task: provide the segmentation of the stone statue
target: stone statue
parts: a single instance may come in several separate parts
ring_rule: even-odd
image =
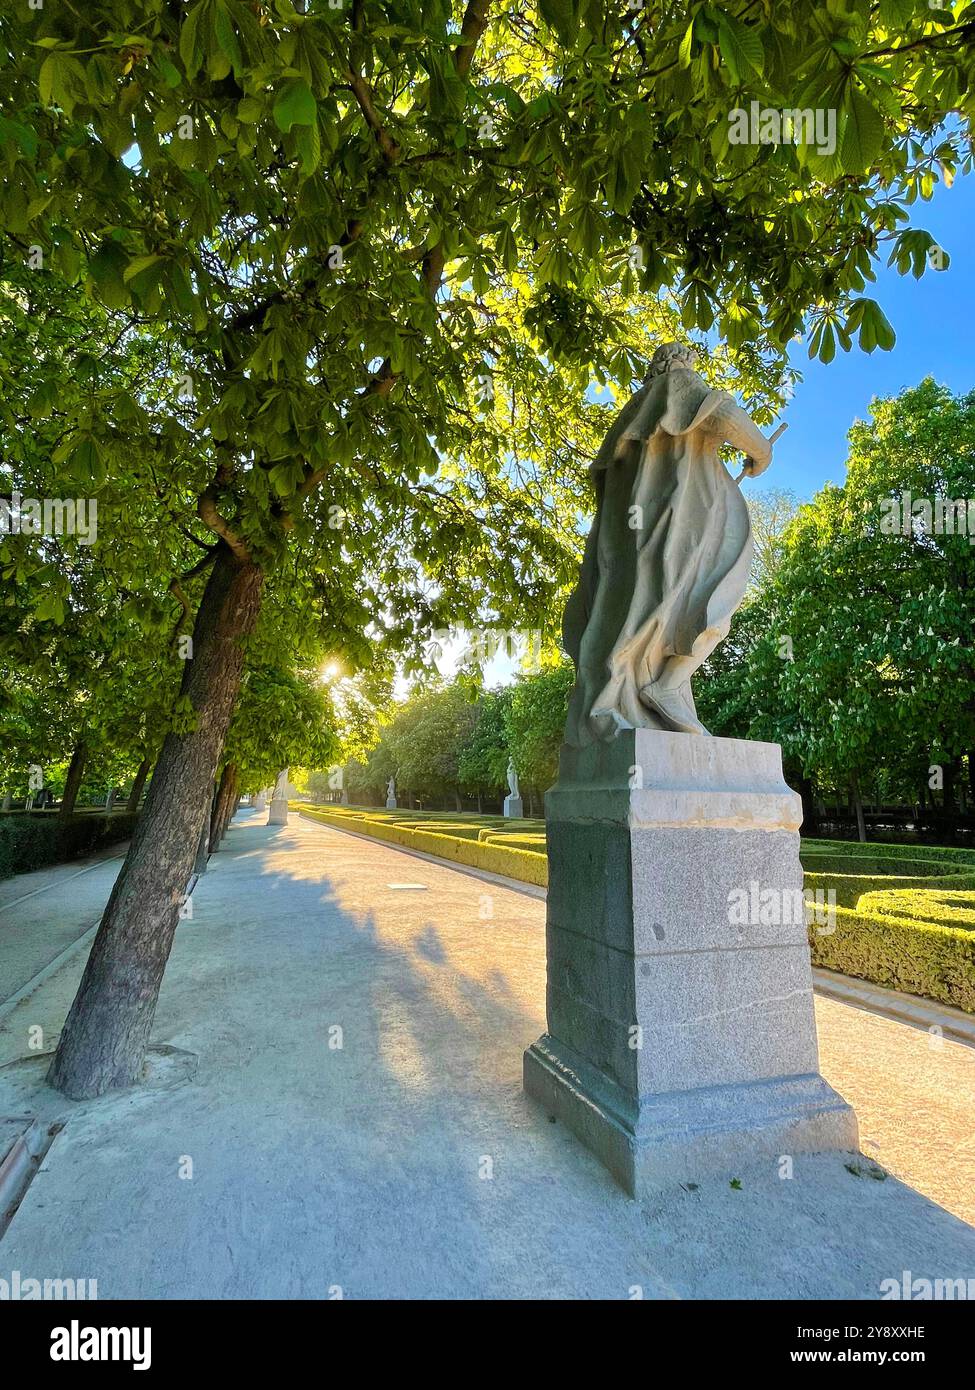
[[[386,809],[396,809],[397,805],[395,783],[395,778],[391,775],[387,783]]]
[[[505,799],[503,805],[503,815],[508,818],[514,818],[519,819],[523,817],[523,803],[520,793],[517,775],[513,761],[510,757],[506,775],[510,794]]]
[[[755,477],[769,467],[773,439],[767,439],[728,393],[711,389],[694,369],[695,355],[691,348],[672,342],[657,349],[645,382],[617,418],[590,468],[597,495],[597,513],[588,539],[579,583],[565,609],[563,641],[576,666],[576,680],[569,706],[565,743],[576,747],[613,738],[623,728],[645,728],[705,734],[694,705],[689,678],[725,636],[746,587],[753,548],[749,515],[739,488],[718,456],[719,447],[727,442],[747,455],[742,476]]]

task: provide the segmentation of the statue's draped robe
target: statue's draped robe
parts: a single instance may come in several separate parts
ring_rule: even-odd
[[[690,676],[728,632],[730,620],[743,595],[751,564],[752,540],[748,512],[740,490],[717,455],[726,441],[764,466],[770,455],[770,444],[729,395],[711,389],[694,370],[677,367],[652,378],[621,411],[591,467],[598,508],[587,544],[579,583],[566,608],[563,631],[565,645],[576,666],[577,681],[570,702],[566,739],[575,746],[614,736],[621,727],[645,727],[702,733],[690,687]]]

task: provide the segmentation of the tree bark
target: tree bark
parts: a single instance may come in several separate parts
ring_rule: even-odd
[[[803,818],[802,831],[807,836],[815,836],[819,828],[819,819],[811,779],[800,776],[797,780],[797,786],[803,806]]]
[[[181,688],[197,712],[192,733],[168,733],[124,862],[103,917],[48,1076],[49,1083],[73,1099],[89,1098],[140,1080],[159,991],[208,808],[217,763],[239,690],[244,657],[242,641],[252,630],[260,608],[263,571],[256,565],[239,559],[223,544],[209,577],[193,630],[193,659],[185,664]]]
[[[60,809],[60,815],[66,817],[74,813],[78,794],[80,790],[88,752],[87,744],[83,740],[79,740],[73,750],[66,778],[65,786]]]
[[[152,765],[150,758],[145,758],[140,764],[127,800],[126,809],[127,813],[135,813],[138,809],[145,783]]]
[[[862,798],[858,783],[854,782],[851,786],[851,795],[856,817],[858,836],[859,842],[866,842],[867,838]]]
[[[210,814],[204,818],[203,826],[199,838],[196,856],[193,868],[193,872],[199,876],[206,873],[209,854],[210,830]]]
[[[943,808],[946,815],[953,815],[957,809],[955,793],[956,779],[956,765],[953,761],[946,761],[943,767],[943,782],[942,786],[943,796]]]
[[[232,814],[237,784],[237,766],[233,763],[227,763],[223,769],[217,794],[211,816],[210,845],[210,853],[215,853],[223,837]]]

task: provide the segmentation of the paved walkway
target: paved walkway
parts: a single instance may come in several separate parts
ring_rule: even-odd
[[[521,1053],[544,1025],[544,904],[531,896],[302,820],[275,829],[244,813],[194,894],[194,919],[181,923],[157,1013],[155,1040],[199,1056],[196,1076],[73,1106],[40,1085],[45,1062],[27,1050],[37,1024],[50,1047],[76,986],[83,957],[66,962],[0,1024],[0,1113],[68,1117],[0,1245],[0,1276],[97,1278],[100,1297],[475,1297],[649,1297],[877,1297],[881,1280],[902,1275],[975,1278],[972,1196],[975,1051],[953,1042],[932,1050],[927,1035],[831,1000],[818,1003],[825,1074],[860,1110],[865,1151],[906,1181],[852,1175],[840,1155],[798,1159],[791,1182],[765,1167],[740,1173],[741,1191],[715,1181],[644,1206],[626,1199],[593,1157],[521,1092]]]
[[[125,854],[126,844],[115,844],[86,859],[46,868],[0,881],[0,1018],[5,1011],[4,1006],[43,971],[70,950],[98,921]]]

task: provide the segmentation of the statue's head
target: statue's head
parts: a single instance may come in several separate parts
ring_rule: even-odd
[[[696,354],[693,348],[685,344],[674,342],[662,344],[655,352],[645,379],[647,381],[666,372],[677,369],[695,370]]]

